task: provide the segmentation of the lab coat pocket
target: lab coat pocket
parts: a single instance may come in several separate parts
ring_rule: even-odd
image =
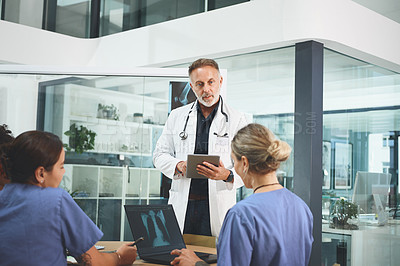
[[[180,186],[180,179],[176,179],[178,180],[174,180],[171,182],[170,195],[170,199],[171,197],[171,193],[176,193],[180,191],[179,188],[180,188],[179,184]]]
[[[230,153],[229,138],[227,137],[217,137],[215,142],[214,151],[219,154],[228,154]]]
[[[169,201],[176,202],[176,197],[177,197],[179,192],[177,191],[172,191],[172,188],[169,192]]]

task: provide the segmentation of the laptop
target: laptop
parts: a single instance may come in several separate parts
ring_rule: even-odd
[[[138,253],[140,258],[148,262],[166,265],[170,265],[170,263],[176,256],[170,254],[171,250],[186,248],[172,205],[124,205],[125,210],[127,217],[134,239],[144,237],[144,240],[137,244]],[[208,263],[217,263],[217,254],[212,254],[199,252],[195,252],[198,257]]]

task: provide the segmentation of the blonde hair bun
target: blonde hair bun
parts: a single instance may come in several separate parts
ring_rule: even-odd
[[[276,160],[277,161],[281,162],[286,161],[289,157],[292,149],[291,148],[286,142],[276,139],[271,143],[271,144],[268,149],[269,156],[270,156]]]
[[[281,162],[285,161],[289,158],[291,151],[291,147],[287,143],[276,138],[272,132],[264,126],[260,124],[252,123],[239,130],[236,134],[232,141],[232,151],[238,159],[245,155],[249,162],[249,170],[263,174],[275,171],[279,168]]]

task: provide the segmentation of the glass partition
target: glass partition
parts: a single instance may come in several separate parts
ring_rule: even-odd
[[[91,4],[92,0],[83,0],[79,1],[69,0],[57,0],[57,6],[48,8],[48,13],[46,17],[48,27],[47,29],[60,33],[76,37],[85,38],[90,37],[90,22]]]
[[[269,128],[278,138],[287,142],[292,148],[294,141],[294,80],[295,58],[295,51],[294,47],[285,48],[216,59],[219,64],[220,68],[227,69],[228,73],[227,88],[227,103],[234,108],[247,114],[250,122],[260,123]],[[282,164],[280,168],[277,172],[280,183],[288,189],[293,190],[293,156],[291,156],[288,161]],[[239,199],[242,199],[252,193],[252,189],[247,189],[243,187]]]
[[[161,134],[169,112],[170,104],[170,82],[187,82],[185,69],[180,76],[175,74],[159,76],[155,74],[125,76],[85,75],[19,74],[0,74],[0,106],[1,110],[0,121],[15,121],[8,125],[15,135],[35,128],[55,133],[62,141],[66,150],[66,172],[60,186],[69,192],[78,204],[105,234],[102,240],[128,240],[132,238],[123,207],[124,204],[143,204],[166,203],[167,200],[161,192],[161,173],[152,165],[152,155],[156,142]],[[23,128],[25,119],[31,123],[32,128]]]
[[[208,10],[214,10],[216,9],[225,7],[241,3],[246,2],[251,0],[206,0],[208,5]]]
[[[226,100],[227,104],[236,109],[246,114],[248,121],[262,124],[272,130],[277,137],[287,142],[293,147],[295,130],[294,121],[294,83],[295,51],[294,47],[288,47],[286,48],[250,53],[220,58],[214,58],[219,65],[220,69],[227,69],[227,78],[223,81],[227,83]],[[289,160],[282,164],[278,172],[278,178],[281,184],[293,191],[293,155]],[[253,190],[242,187],[238,192],[237,199],[240,200],[251,194]],[[175,66],[183,68],[189,66],[191,62]]]
[[[103,36],[126,30],[137,28],[175,19],[199,13],[204,12],[204,0],[165,0],[161,1],[157,0],[143,1],[127,1],[103,0],[102,3],[100,30],[100,35]]]
[[[325,266],[337,263],[344,265],[395,265],[400,259],[393,247],[400,244],[399,223],[393,219],[397,217],[398,184],[398,138],[400,130],[400,108],[399,104],[400,94],[400,75],[382,68],[343,55],[330,50],[325,50],[324,63],[323,168],[323,244],[323,252],[322,261]]]
[[[20,0],[7,1],[5,0],[0,0],[0,19],[33,27],[39,28],[81,38],[87,38],[103,36],[167,21],[192,15],[249,1],[250,0],[156,0],[138,1],[136,0],[103,0],[99,1],[83,0],[59,0],[55,1],[35,0],[24,1]]]

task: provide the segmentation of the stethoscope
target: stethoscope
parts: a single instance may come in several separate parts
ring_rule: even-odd
[[[195,103],[196,105],[196,100],[192,105],[188,113],[184,126],[183,131],[179,133],[179,138],[180,136],[181,140],[186,140],[188,136],[186,129],[190,114],[192,113]],[[221,109],[220,107],[221,113],[225,116],[226,124],[229,122],[228,116],[223,110],[223,100],[221,96],[220,95],[221,105]],[[214,135],[216,135],[219,137],[228,137],[228,133],[226,132],[225,134],[221,135],[220,135],[215,132],[214,131]]]

